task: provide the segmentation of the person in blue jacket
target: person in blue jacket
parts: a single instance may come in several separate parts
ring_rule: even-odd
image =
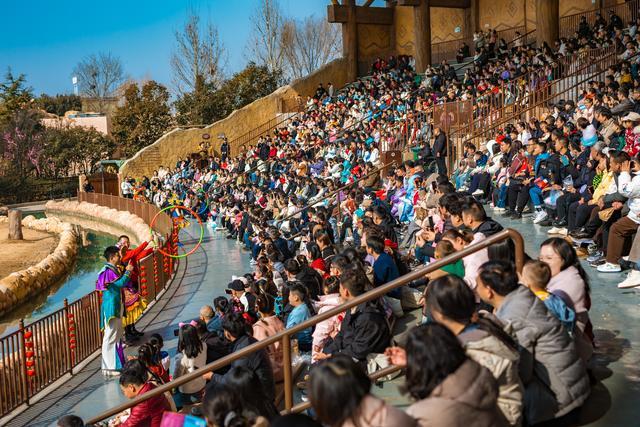
[[[123,275],[119,275],[116,265],[120,262],[120,249],[114,245],[106,248],[104,255],[107,262],[99,274],[96,289],[102,292],[102,300],[100,312],[100,329],[104,332],[102,344],[101,367],[103,375],[118,375],[125,362],[124,353],[121,341],[124,331],[122,324],[123,309],[122,296],[122,288],[128,284],[131,272],[134,268],[132,264],[128,264]]]

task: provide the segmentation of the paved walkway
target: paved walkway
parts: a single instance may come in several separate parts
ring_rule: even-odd
[[[596,356],[600,366],[598,377],[603,379],[602,385],[596,387],[593,398],[589,403],[589,411],[594,422],[589,426],[606,427],[637,425],[636,411],[640,398],[640,293],[636,290],[619,291],[614,285],[623,277],[617,274],[601,274],[587,266],[591,281],[593,306],[591,313],[598,345]],[[177,273],[177,281],[140,322],[146,333],[160,332],[165,339],[165,346],[171,355],[175,353],[177,341],[172,332],[180,321],[195,317],[203,304],[211,304],[213,297],[221,295],[231,275],[249,270],[248,257],[233,241],[225,240],[223,233],[213,233],[207,230],[203,247],[181,264]],[[95,360],[68,382],[10,422],[10,426],[44,426],[53,425],[59,416],[72,413],[86,418],[124,401],[116,380],[105,381],[99,371],[99,360]],[[547,237],[545,228],[532,224],[530,217],[517,221],[497,219],[503,224],[514,228],[523,234],[527,252],[532,256],[536,256],[540,245]],[[397,386],[403,381],[397,380],[374,388],[374,393],[384,396],[399,406],[404,406],[408,400],[398,395]],[[192,228],[187,232],[194,238],[198,230]],[[186,245],[185,250],[190,249],[191,245]]]

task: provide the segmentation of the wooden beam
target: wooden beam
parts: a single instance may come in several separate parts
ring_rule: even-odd
[[[453,8],[458,8],[465,9],[471,7],[471,0],[430,0],[430,7]],[[398,0],[398,6],[418,6],[421,4],[421,0]]]
[[[389,25],[393,25],[393,16],[394,10],[391,8],[355,6],[355,19],[358,24],[368,24]],[[348,20],[349,6],[332,4],[327,6],[328,14],[328,22],[333,23],[346,23]]]

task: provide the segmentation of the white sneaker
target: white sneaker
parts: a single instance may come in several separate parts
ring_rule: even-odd
[[[537,210],[534,216],[533,223],[536,224],[540,223],[541,222],[546,219],[548,215],[547,214],[546,210]]]
[[[546,232],[549,234],[558,234],[560,229],[561,228],[553,227]]]
[[[483,195],[484,193],[484,191],[480,189],[475,190],[472,194],[474,196]]]
[[[619,264],[614,264],[607,262],[603,263],[605,264],[600,265],[597,267],[597,271],[603,273],[614,273],[621,272],[621,268]]]
[[[635,270],[631,270],[631,271],[626,278],[616,286],[620,289],[624,289],[638,287],[640,286],[640,271]]]
[[[566,228],[558,228],[557,234],[565,236],[565,237],[568,236],[568,229]]]

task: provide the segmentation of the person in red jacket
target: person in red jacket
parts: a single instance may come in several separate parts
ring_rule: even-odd
[[[118,425],[125,427],[160,427],[163,413],[171,410],[169,403],[163,394],[149,399],[131,408],[130,415]],[[128,399],[133,399],[157,387],[146,379],[138,369],[126,369],[121,375],[119,381],[120,386],[123,393]]]

